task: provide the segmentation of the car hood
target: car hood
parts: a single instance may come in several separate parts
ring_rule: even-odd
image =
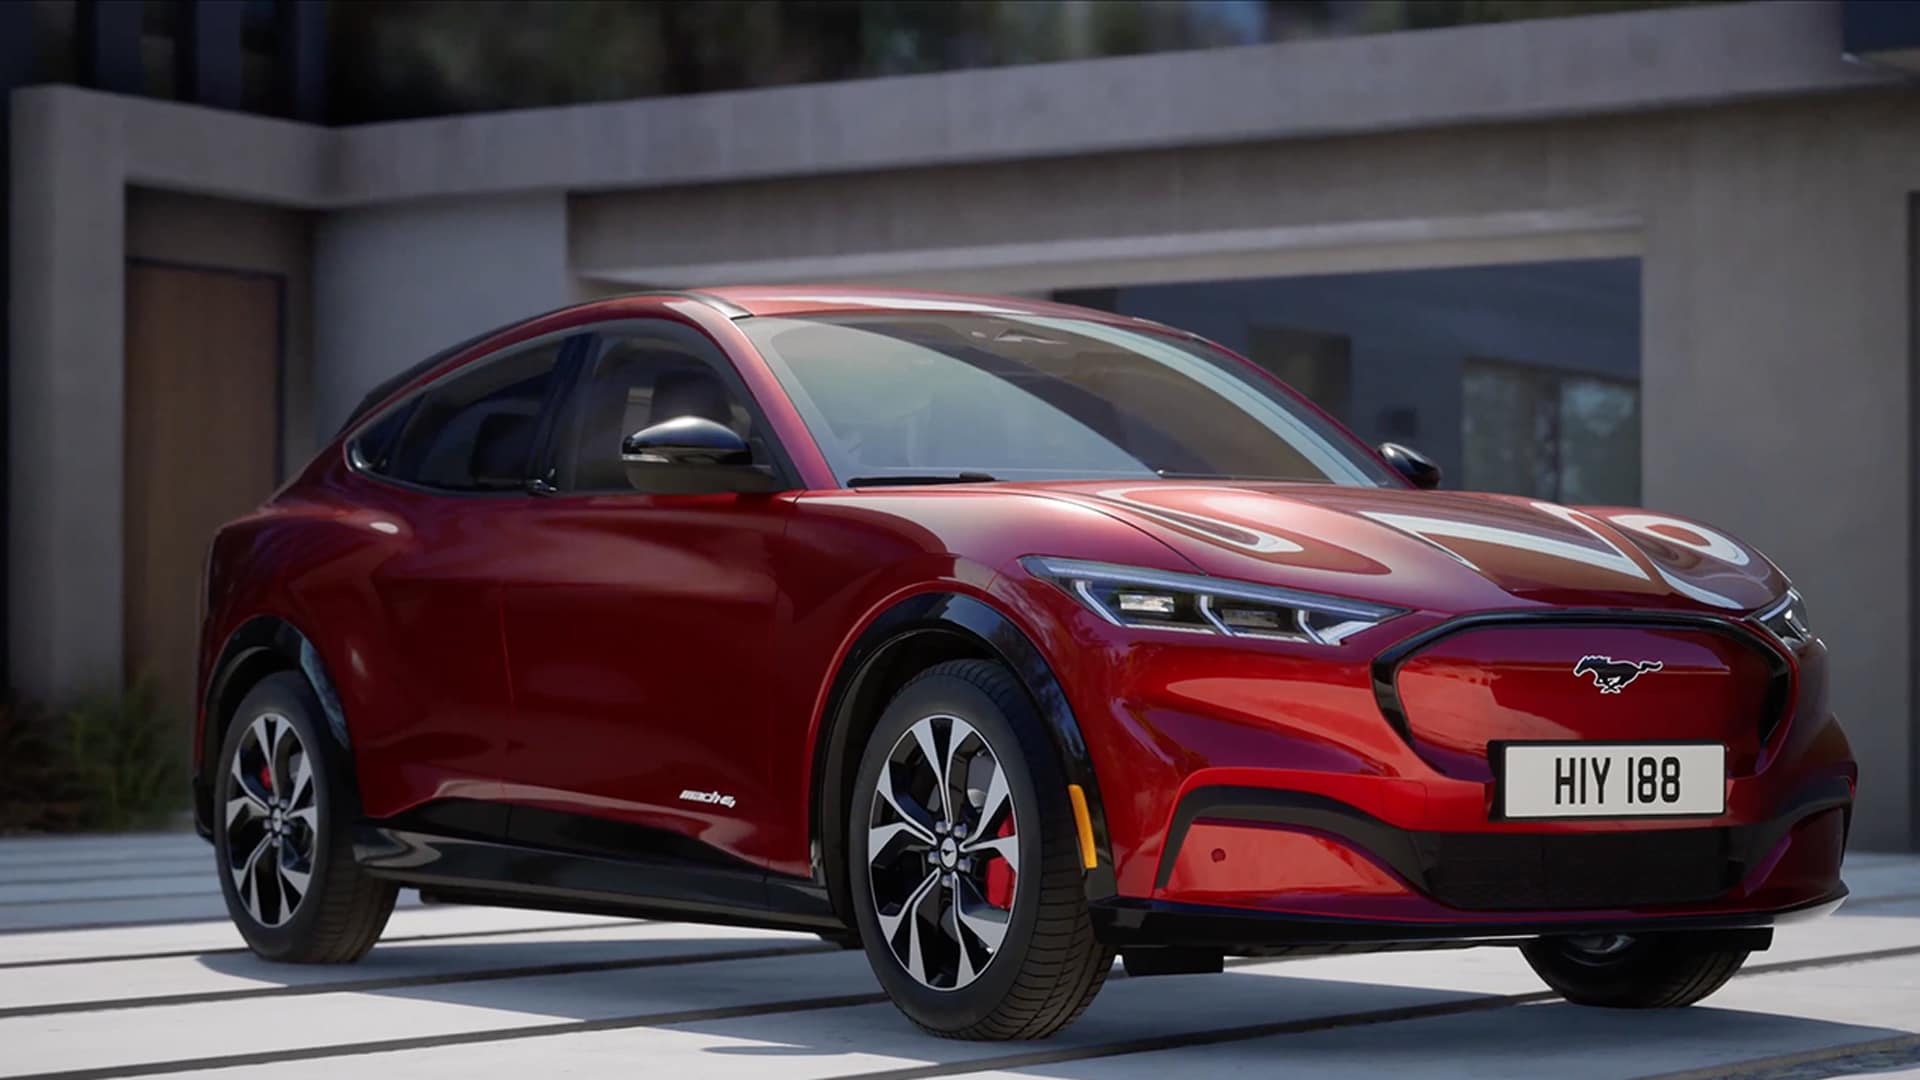
[[[1765,606],[1788,588],[1785,578],[1761,553],[1723,532],[1685,519],[1633,508],[1568,506],[1516,496],[1296,484],[1108,481],[1033,485],[1026,490],[1103,512],[1150,533],[1206,574],[1298,588],[1444,613],[1539,605],[1743,611]]]

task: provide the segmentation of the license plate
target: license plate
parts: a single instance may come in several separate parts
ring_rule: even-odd
[[[1547,744],[1511,744],[1503,746],[1499,805],[1506,818],[1614,817],[1696,815],[1715,815],[1725,812],[1725,747],[1719,744],[1606,744],[1564,742]]]

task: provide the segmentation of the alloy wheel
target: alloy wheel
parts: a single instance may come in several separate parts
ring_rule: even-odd
[[[278,712],[266,712],[255,717],[236,743],[229,765],[230,785],[227,794],[225,863],[242,903],[259,926],[276,927],[287,923],[307,895],[320,831],[315,779],[309,754],[291,720]]]
[[[1020,860],[1016,809],[1005,769],[982,735],[964,720],[950,715],[934,715],[918,720],[896,741],[879,773],[869,809],[867,854],[869,883],[881,934],[894,956],[913,979],[932,990],[957,990],[975,981],[999,953],[1009,927]]]

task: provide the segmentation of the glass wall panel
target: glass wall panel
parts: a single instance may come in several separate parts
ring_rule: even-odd
[[[1121,287],[1057,292],[1059,300],[1158,320],[1199,332],[1242,354],[1295,387],[1371,442],[1402,441],[1432,455],[1446,473],[1446,487],[1520,494],[1566,502],[1634,504],[1639,498],[1640,267],[1634,258]]]

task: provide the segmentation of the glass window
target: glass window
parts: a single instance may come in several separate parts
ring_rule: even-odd
[[[1591,503],[1632,503],[1639,495],[1639,385],[1641,362],[1641,273],[1638,259],[1625,258],[1171,283],[1058,292],[1055,299],[1137,316],[1196,332],[1246,356],[1334,415],[1367,442],[1395,441],[1417,448],[1440,464],[1448,486]]]
[[[355,467],[364,471],[385,475],[390,473],[392,454],[399,436],[420,398],[415,397],[399,405],[355,436],[349,445],[349,455]]]
[[[668,420],[691,416],[726,425],[748,442],[756,464],[770,464],[770,450],[716,352],[664,326],[657,335],[643,332],[609,337],[601,342],[592,366],[570,403],[555,452],[553,481],[561,491],[693,494],[735,489],[723,483],[711,467],[652,463],[630,467],[622,458],[621,447],[627,435]]]
[[[550,392],[562,342],[554,341],[479,363],[423,391],[406,411],[404,427],[378,461],[367,455],[368,467],[392,478],[451,491],[502,491],[523,489],[535,446],[541,410]],[[388,421],[381,420],[361,436],[368,446]]]
[[[1474,358],[1463,365],[1463,431],[1464,483],[1472,489],[1525,495],[1574,504],[1634,505],[1639,499],[1639,408],[1637,387],[1629,382]]]
[[[793,398],[840,481],[979,473],[1001,479],[1148,478],[1240,478],[1370,484],[1391,483],[1383,469],[1342,431],[1234,359],[1189,339],[1071,318],[965,313],[889,313],[807,318],[757,318],[741,323]]]

